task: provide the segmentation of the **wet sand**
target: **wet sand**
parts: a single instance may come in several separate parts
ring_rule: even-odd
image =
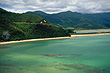
[[[99,34],[87,34],[75,35],[71,35],[71,37],[59,37],[51,38],[47,38],[35,39],[22,40],[18,41],[12,41],[4,42],[0,42],[0,45],[9,44],[14,43],[27,42],[31,41],[35,41],[48,40],[61,39],[74,38],[80,36],[92,36],[105,35],[110,35],[110,33],[103,33]]]

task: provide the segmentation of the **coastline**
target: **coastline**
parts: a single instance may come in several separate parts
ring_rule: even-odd
[[[32,39],[23,40],[15,41],[10,41],[4,42],[0,42],[0,45],[10,44],[15,43],[27,42],[32,41],[37,41],[48,40],[61,39],[74,38],[74,36],[71,37],[60,37],[48,38],[35,39]]]
[[[0,45],[10,44],[15,43],[27,42],[31,41],[35,41],[48,40],[61,39],[74,38],[80,36],[92,36],[105,35],[110,35],[110,33],[102,33],[98,34],[87,34],[75,35],[71,35],[71,37],[59,37],[51,38],[47,38],[35,39],[30,39],[17,41],[12,41],[4,42],[0,42]]]
[[[92,29],[88,30],[84,29],[86,30],[74,30],[77,31],[89,31],[94,30],[92,31],[97,30],[110,30],[110,29]]]
[[[110,35],[110,33],[100,33],[96,34],[87,34],[75,35],[71,35],[72,37],[75,36],[73,37],[82,36],[93,36],[104,35]]]

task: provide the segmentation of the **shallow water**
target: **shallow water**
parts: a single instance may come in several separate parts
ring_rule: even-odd
[[[41,41],[27,42],[19,43],[4,45],[0,46],[0,73],[110,73],[110,35],[104,35],[100,36],[89,36],[66,39],[50,40]]]

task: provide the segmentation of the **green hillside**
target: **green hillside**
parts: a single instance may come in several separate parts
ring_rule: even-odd
[[[59,27],[56,26],[51,24],[47,21],[39,16],[34,14],[20,14],[9,12],[6,11],[1,8],[0,9],[0,41],[15,40],[20,40],[29,39],[42,38],[57,37],[69,36],[70,34],[67,33],[63,28]]]
[[[63,12],[55,14],[47,14],[43,12],[39,11],[34,11],[36,12],[26,12],[26,14],[36,14],[44,18],[48,21],[55,25],[59,26],[59,25],[65,28],[70,27],[72,27],[78,29],[99,29],[110,28],[110,13],[104,13],[90,14],[83,14],[75,12],[67,11],[68,12]]]

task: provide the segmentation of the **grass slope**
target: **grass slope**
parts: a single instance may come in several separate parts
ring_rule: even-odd
[[[63,28],[59,27],[56,26],[51,24],[47,21],[39,16],[34,14],[19,14],[8,12],[0,8],[0,41],[14,40],[18,40],[31,39],[42,38],[57,37],[69,36],[70,34],[66,32]],[[9,39],[5,39],[8,37],[9,37]]]

